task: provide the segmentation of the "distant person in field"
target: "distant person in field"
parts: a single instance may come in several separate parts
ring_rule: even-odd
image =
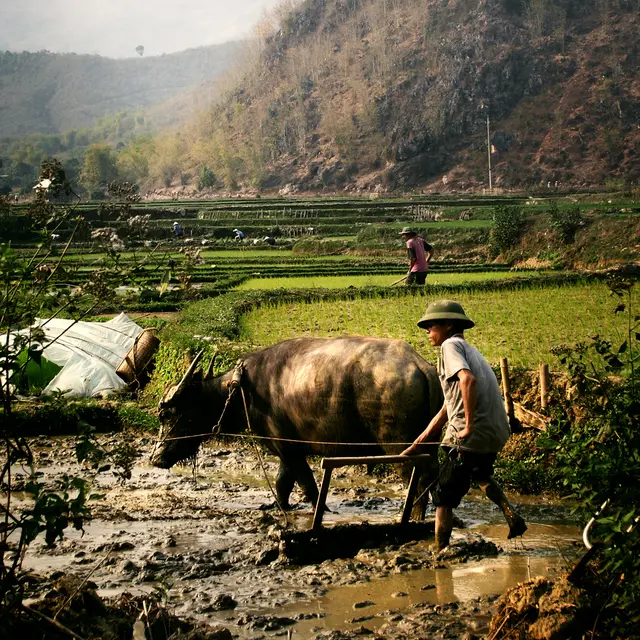
[[[178,238],[183,236],[183,230],[181,226],[180,226],[178,222],[173,222],[173,231],[174,237]]]
[[[400,233],[405,241],[409,259],[409,270],[406,280],[407,285],[417,284],[418,285],[425,285],[430,263],[433,253],[433,248],[414,230],[408,227],[404,227]]]
[[[238,241],[242,241],[245,237],[245,234],[237,228],[233,230],[234,236],[234,240]]]
[[[464,339],[464,331],[473,327],[475,323],[466,315],[460,303],[447,300],[432,302],[417,325],[427,331],[431,346],[441,347],[438,372],[444,395],[444,404],[421,435],[402,453],[406,456],[425,452],[422,443],[439,441],[445,425],[446,429],[441,445],[446,455],[434,488],[430,489],[433,503],[436,507],[436,549],[441,550],[449,545],[453,524],[453,509],[457,507],[470,488],[472,480],[479,485],[490,500],[500,507],[509,525],[508,539],[523,535],[527,528],[525,521],[509,501],[493,475],[495,461],[510,435],[509,422],[495,374],[481,353]]]

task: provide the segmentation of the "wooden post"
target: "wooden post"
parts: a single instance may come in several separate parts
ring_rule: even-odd
[[[550,384],[550,379],[549,368],[547,364],[540,364],[540,386],[541,408],[543,410],[547,409],[548,403],[548,391]]]
[[[312,526],[312,530],[316,531],[321,528],[323,515],[332,472],[332,468],[324,468],[322,481],[320,491],[317,502]]]
[[[501,369],[502,385],[506,411],[509,419],[510,424],[514,421],[514,406],[510,391],[509,372],[507,358],[502,358],[500,362]]]
[[[331,478],[332,470],[339,467],[372,463],[379,463],[396,464],[401,463],[413,465],[413,471],[402,515],[402,524],[409,521],[414,499],[421,473],[415,467],[422,461],[431,458],[430,454],[419,454],[414,456],[396,455],[323,458],[320,465],[323,470],[323,476],[318,498],[315,509],[312,530],[317,532],[321,527],[326,501]]]
[[[411,477],[401,519],[401,524],[405,524],[408,523],[410,519],[416,492],[417,492],[418,484],[420,477],[420,471],[414,465]]]

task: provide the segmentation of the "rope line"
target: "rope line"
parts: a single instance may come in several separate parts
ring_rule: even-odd
[[[277,494],[274,490],[266,470],[262,456],[256,443],[253,441],[254,448],[258,457],[265,479],[273,496],[278,507],[282,513],[284,518],[284,526],[286,529],[289,525],[288,515],[279,500]],[[248,430],[251,432],[252,430],[244,392],[244,389],[240,386],[241,393],[246,417]]]
[[[349,442],[323,441],[317,441],[274,437],[272,436],[260,436],[254,433],[246,434],[235,434],[220,432],[216,433],[208,432],[207,433],[184,436],[171,437],[163,438],[161,442],[188,439],[193,438],[210,437],[215,435],[228,437],[243,438],[250,438],[264,440],[288,442],[302,444],[330,445],[347,446],[358,446],[358,447],[384,444],[390,446],[394,445],[401,446],[411,446],[414,442]],[[419,444],[421,446],[440,446],[440,442],[427,442]]]

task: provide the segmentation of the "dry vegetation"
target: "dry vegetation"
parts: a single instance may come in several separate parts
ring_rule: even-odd
[[[636,181],[637,163],[633,162],[639,143],[632,124],[639,113],[636,47],[639,24],[635,1],[590,0],[586,2],[537,0],[488,3],[468,0],[445,3],[410,0],[351,0],[346,2],[307,0],[290,12],[282,11],[260,25],[250,68],[224,100],[214,105],[187,136],[188,158],[194,167],[208,165],[228,189],[241,183],[269,189],[289,181],[309,189],[340,186],[369,189],[421,185],[447,174],[449,186],[461,188],[481,185],[485,178],[484,146],[486,105],[494,122],[496,183],[503,186],[550,182],[601,184],[608,178]]]

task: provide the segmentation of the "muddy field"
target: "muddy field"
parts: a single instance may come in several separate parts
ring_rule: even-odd
[[[103,497],[92,502],[94,517],[83,532],[68,531],[63,542],[50,550],[39,540],[30,547],[24,566],[52,580],[64,573],[91,579],[103,597],[115,597],[123,592],[159,594],[173,613],[226,627],[234,637],[253,639],[274,637],[339,638],[370,636],[389,638],[471,638],[485,635],[497,595],[517,583],[534,576],[554,576],[566,570],[581,549],[578,529],[571,524],[567,507],[538,499],[516,498],[530,527],[522,540],[506,541],[507,528],[498,509],[476,492],[467,497],[456,513],[464,526],[455,530],[452,547],[439,555],[432,551],[433,516],[404,532],[397,526],[405,489],[392,473],[366,475],[364,467],[336,470],[329,494],[323,536],[308,535],[313,513],[296,492],[293,497],[295,508],[285,517],[277,510],[263,508],[274,501],[253,448],[216,443],[203,450],[196,469],[184,466],[167,472],[148,466],[151,441],[142,437],[137,444],[143,453],[126,484],[120,484],[109,471],[98,476],[93,489]],[[73,438],[38,438],[33,442],[38,470],[51,487],[61,475],[77,473]],[[276,460],[266,457],[267,475],[275,478]],[[46,581],[38,588],[44,593],[50,581]]]

